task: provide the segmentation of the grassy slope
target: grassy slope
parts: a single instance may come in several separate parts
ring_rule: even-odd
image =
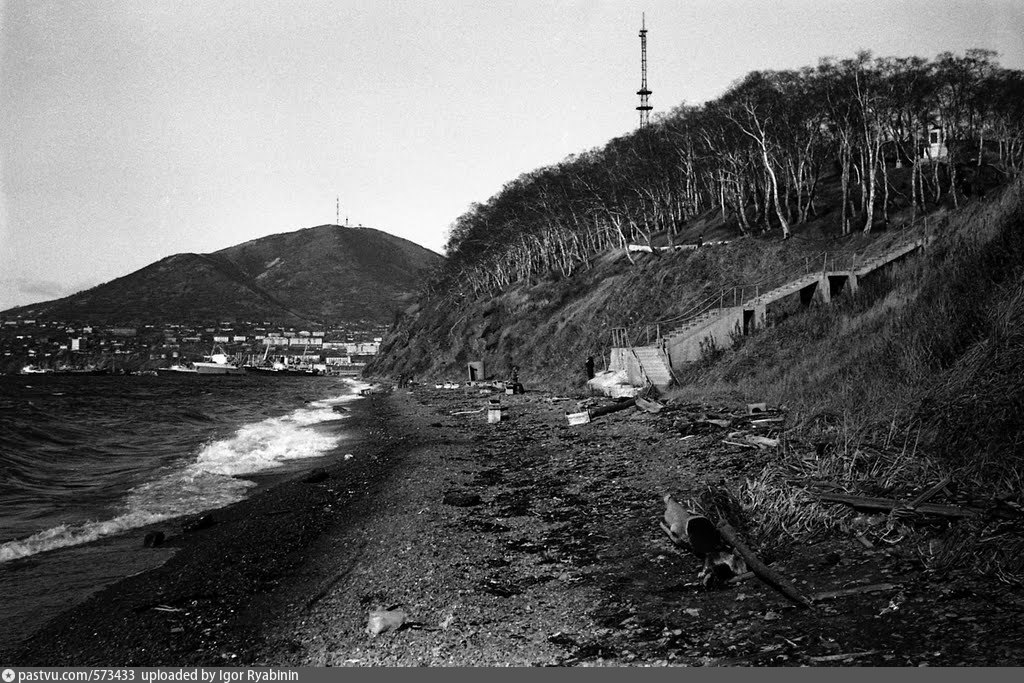
[[[865,495],[906,496],[949,473],[963,497],[1019,500],[1024,482],[1024,195],[1024,183],[1019,182],[954,210],[941,209],[927,216],[927,230],[936,237],[922,257],[911,258],[868,279],[857,296],[813,307],[797,315],[778,316],[776,326],[744,339],[680,373],[683,386],[670,391],[675,400],[734,405],[761,400],[790,408],[786,436],[776,461],[736,487],[763,543],[785,543],[795,536],[849,524],[849,515],[832,507],[807,503],[795,481],[829,481]],[[722,286],[766,280],[766,273],[790,270],[826,249],[837,254],[862,253],[873,242],[900,238],[899,219],[887,234],[830,238],[820,223],[806,227],[790,242],[761,238],[742,239],[725,246],[658,257],[644,256],[631,265],[621,253],[603,255],[572,277],[519,285],[491,299],[429,302],[404,319],[372,371],[379,374],[411,372],[420,379],[463,378],[465,361],[483,358],[489,375],[503,377],[514,362],[527,385],[580,393],[585,356],[607,359],[611,328],[671,317],[692,301]],[[980,523],[955,525],[929,558],[930,566],[966,566],[1024,578],[1024,543],[1020,539],[979,547]]]
[[[761,334],[738,341],[734,350],[696,364],[683,373],[679,396],[761,400],[789,406],[809,435],[838,431],[844,441],[889,446],[899,437],[914,441],[980,483],[992,483],[993,468],[1007,477],[1013,470],[1006,458],[1024,453],[1021,428],[1024,403],[1024,247],[1024,191],[1018,182],[991,200],[971,204],[934,225],[936,239],[923,258],[912,259],[875,278],[856,297],[789,318]]]
[[[886,244],[906,238],[910,230],[910,209],[897,207],[891,212],[889,228],[867,236],[857,233],[837,237],[838,216],[829,198],[837,179],[823,187],[819,218],[794,229],[794,238],[784,243],[777,233],[740,238],[734,224],[725,224],[716,212],[697,217],[675,240],[677,244],[694,243],[701,234],[706,242],[725,240],[729,243],[691,251],[633,255],[634,264],[620,249],[600,255],[567,278],[557,274],[527,283],[518,283],[494,297],[434,296],[407,310],[408,314],[385,344],[381,357],[369,371],[383,375],[409,374],[452,379],[462,378],[468,360],[484,360],[488,375],[506,377],[512,364],[519,365],[524,382],[564,390],[577,388],[586,356],[607,359],[613,327],[629,327],[633,338],[644,344],[647,326],[654,335],[657,322],[673,320],[695,303],[734,287],[766,289],[820,267],[825,251],[838,260],[867,250],[880,251]]]

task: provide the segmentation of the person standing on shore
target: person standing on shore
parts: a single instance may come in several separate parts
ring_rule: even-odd
[[[586,376],[588,381],[594,378],[595,374],[595,364],[594,360],[592,356],[588,356],[585,364],[585,368]]]

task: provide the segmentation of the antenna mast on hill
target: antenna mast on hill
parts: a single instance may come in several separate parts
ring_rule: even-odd
[[[636,107],[640,114],[640,127],[643,128],[649,125],[649,116],[652,108],[649,104],[649,97],[652,93],[647,86],[647,31],[645,27],[645,16],[642,12],[642,27],[639,33],[641,41],[641,89],[636,92],[640,97],[640,105]]]
[[[336,225],[340,225],[340,196],[336,196]]]

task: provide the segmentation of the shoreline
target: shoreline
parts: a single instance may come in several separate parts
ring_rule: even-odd
[[[301,482],[311,473],[324,469],[336,483],[339,472],[362,478],[363,470],[382,469],[376,459],[360,462],[358,456],[347,462],[344,458],[346,452],[362,453],[367,435],[373,434],[376,419],[363,399],[347,403],[349,417],[337,422],[338,429],[352,436],[344,439],[333,453],[317,458],[288,462],[283,471],[269,470],[244,477],[256,483],[251,495],[231,505],[137,527],[112,536],[12,561],[36,563],[48,554],[108,549],[154,555],[153,560],[139,559],[136,564],[149,566],[132,575],[117,579],[96,590],[84,600],[35,626],[30,636],[20,638],[13,646],[0,642],[0,660],[34,662],[41,666],[57,661],[69,666],[89,661],[113,664],[135,658],[126,652],[125,644],[148,627],[123,618],[126,601],[135,601],[134,610],[139,610],[138,596],[149,594],[162,599],[158,604],[188,599],[188,585],[208,587],[198,592],[214,603],[239,599],[245,594],[244,577],[231,577],[232,558],[216,557],[220,550],[236,554],[241,561],[254,559],[269,536],[288,537],[287,526],[274,520],[294,517],[299,525],[317,529],[325,525],[307,496],[320,487]],[[129,631],[128,638],[92,643],[79,633],[89,622],[108,631],[111,624],[122,624]],[[308,532],[288,544],[274,558],[274,567],[287,565],[289,555],[302,551]],[[164,532],[166,541],[157,548],[143,548],[143,541],[148,532]],[[215,522],[210,527],[188,532],[184,528],[209,515]],[[61,649],[48,642],[57,633],[69,634],[60,637]],[[137,661],[176,661],[168,658],[149,659],[147,654]],[[261,532],[264,518],[274,523]],[[221,573],[210,584],[209,572]]]
[[[226,506],[123,527],[117,531],[101,531],[99,536],[90,540],[80,539],[0,563],[0,595],[6,593],[6,599],[1,599],[5,619],[0,624],[0,651],[14,650],[44,624],[76,606],[93,594],[126,578],[159,567],[178,550],[183,525],[207,515],[217,516]],[[244,475],[240,478],[252,483],[242,501],[312,469],[342,461],[345,450],[354,445],[358,436],[351,406],[359,403],[356,391],[363,383],[346,381],[341,393],[354,396],[358,400],[341,402],[341,419],[329,420],[311,428],[341,436],[337,446],[323,455],[279,462],[278,466]],[[111,506],[111,517],[100,516],[80,527],[102,527],[120,519],[116,506]],[[143,539],[152,532],[164,533],[166,542],[154,548],[144,547]],[[311,399],[300,399],[305,403],[312,403]]]
[[[682,440],[668,416],[625,410],[570,428],[564,414],[574,403],[539,392],[501,397],[503,421],[488,425],[482,394],[417,387],[355,401],[345,427],[359,434],[344,448],[356,457],[323,465],[329,478],[308,484],[300,474],[218,512],[214,526],[177,537],[178,552],[160,568],[120,581],[49,623],[4,660],[17,665],[539,666],[548,665],[830,666],[1019,665],[1024,657],[1021,592],[972,576],[935,576],[922,569],[910,544],[866,549],[851,537],[832,536],[780,550],[772,563],[807,593],[885,582],[892,589],[830,600],[812,610],[799,610],[757,579],[707,592],[696,579],[701,562],[671,545],[659,528],[665,491],[692,497],[716,477],[741,477],[757,471],[758,453],[729,449],[715,433]],[[405,610],[408,628],[372,637],[366,633],[368,611],[390,607]]]

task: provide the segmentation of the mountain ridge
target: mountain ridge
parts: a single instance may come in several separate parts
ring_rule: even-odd
[[[328,224],[287,232],[280,232],[208,253],[183,252],[170,255],[133,272],[97,286],[59,299],[10,308],[2,314],[105,324],[153,322],[199,322],[255,320],[295,324],[358,321],[387,322],[407,303],[428,275],[443,262],[444,257],[410,241],[373,228],[351,228]]]

